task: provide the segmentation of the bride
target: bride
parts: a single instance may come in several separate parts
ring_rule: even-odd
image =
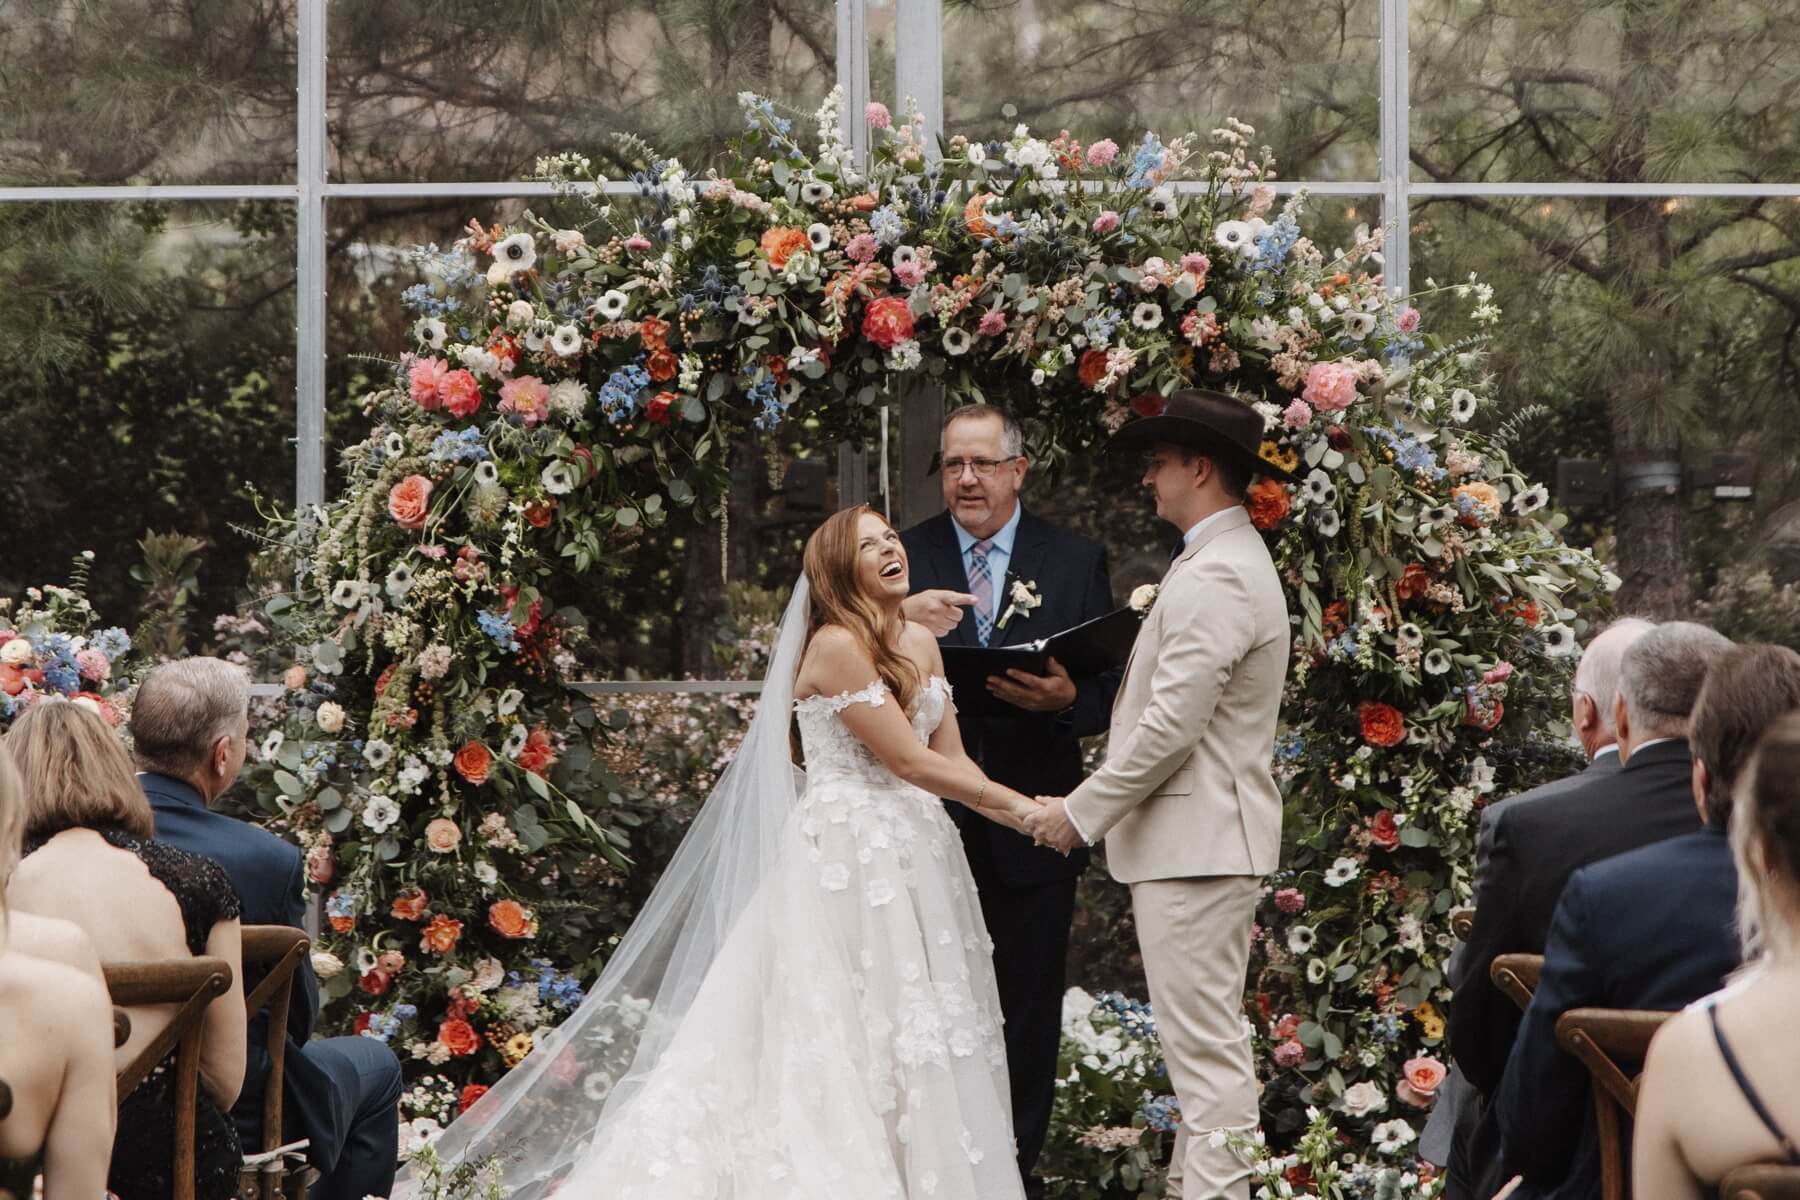
[[[741,747],[582,1008],[442,1136],[408,1192],[442,1194],[538,1196],[727,1200],[1004,1200],[1021,1196],[990,946],[958,833],[937,797],[958,801],[1015,829],[1036,803],[986,778],[963,750],[936,640],[899,612],[908,591],[907,559],[895,529],[864,505],[831,516],[807,541],[803,575],[785,614],[756,716]],[[792,727],[806,772],[794,767]]]

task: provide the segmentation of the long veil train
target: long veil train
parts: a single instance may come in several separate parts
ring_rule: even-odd
[[[649,899],[578,1010],[437,1139],[434,1149],[441,1180],[460,1174],[470,1193],[483,1196],[497,1168],[504,1194],[517,1200],[543,1197],[607,1129],[663,1057],[711,968],[741,919],[774,920],[779,916],[752,904],[778,859],[781,833],[804,787],[804,776],[791,761],[789,735],[794,688],[808,623],[808,583],[802,575],[786,608],[755,715],[739,750],[704,804]],[[413,1177],[395,1193],[404,1199],[432,1194],[415,1164]]]

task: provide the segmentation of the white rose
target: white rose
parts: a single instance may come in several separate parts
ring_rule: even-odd
[[[328,951],[320,950],[314,950],[311,955],[311,962],[316,976],[323,981],[334,977],[342,972],[344,964],[340,958]]]
[[[327,701],[319,706],[315,718],[318,726],[324,733],[333,734],[341,731],[345,722],[345,710],[337,702]]]
[[[532,323],[535,319],[535,311],[533,306],[530,302],[523,300],[515,300],[507,307],[507,323],[515,327],[523,327]]]
[[[1368,1081],[1363,1081],[1348,1088],[1343,1096],[1344,1112],[1353,1117],[1361,1117],[1373,1112],[1382,1111],[1386,1106],[1385,1094],[1378,1084]]]
[[[33,657],[34,651],[31,642],[23,637],[15,637],[0,646],[0,663],[15,666],[21,666]]]

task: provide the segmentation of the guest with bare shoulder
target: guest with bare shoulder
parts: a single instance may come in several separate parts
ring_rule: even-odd
[[[72,702],[47,699],[18,718],[5,740],[23,780],[25,799],[25,856],[7,884],[7,903],[12,909],[67,919],[86,931],[102,961],[161,961],[202,955],[221,958],[233,967],[233,987],[212,1002],[204,1017],[196,1132],[196,1195],[202,1200],[222,1200],[235,1194],[241,1151],[227,1113],[242,1084],[246,1054],[246,1014],[243,994],[238,896],[218,864],[152,840],[153,817],[123,746],[102,719]],[[175,1097],[173,1053],[119,1104],[120,1119],[106,1186],[123,1200],[164,1200],[174,1192],[172,1148]],[[116,1067],[127,1063],[168,1024],[172,1006],[130,1009],[131,1037],[116,1053]]]
[[[908,560],[898,532],[876,512],[864,507],[837,514],[808,541],[805,570],[812,583],[809,638],[794,689],[797,701],[816,696],[874,699],[845,706],[839,715],[851,732],[900,780],[931,793],[963,803],[989,819],[1022,832],[1024,818],[1038,808],[1036,801],[987,778],[964,750],[952,702],[926,744],[916,739],[910,721],[918,696],[928,686],[946,687],[938,643],[926,626],[905,620],[901,607],[909,592]],[[849,572],[833,567],[844,560],[854,563]],[[887,694],[898,699],[897,706],[880,702]]]
[[[1731,984],[1670,1020],[1651,1045],[1635,1119],[1633,1191],[1638,1200],[1687,1200],[1712,1195],[1725,1173],[1754,1163],[1800,1163],[1800,1037],[1791,1018],[1800,993],[1800,713],[1790,713],[1769,726],[1739,781],[1730,822],[1730,837],[1739,880],[1739,931],[1747,966]]]
[[[0,1199],[25,1200],[33,1195],[35,1179],[41,1171],[44,1200],[92,1200],[104,1192],[116,1112],[113,1088],[111,1004],[98,975],[98,957],[83,933],[71,924],[7,911],[3,887],[19,856],[24,816],[20,778],[4,748],[0,746],[0,1078],[10,1093],[11,1108],[0,1120]]]

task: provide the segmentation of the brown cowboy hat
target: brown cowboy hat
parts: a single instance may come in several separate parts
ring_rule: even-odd
[[[1265,426],[1263,417],[1247,403],[1234,397],[1206,389],[1182,389],[1169,396],[1158,415],[1140,417],[1123,426],[1107,445],[1107,451],[1142,450],[1160,442],[1182,445],[1209,455],[1228,455],[1249,466],[1252,472],[1290,483],[1300,482],[1296,475],[1260,455]]]

